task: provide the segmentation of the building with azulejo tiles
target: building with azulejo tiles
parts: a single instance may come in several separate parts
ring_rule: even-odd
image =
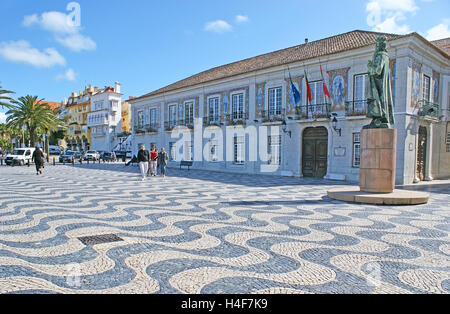
[[[431,42],[416,33],[404,35],[386,34],[358,30],[247,59],[211,69],[131,100],[132,142],[135,154],[139,144],[164,146],[170,157],[169,166],[178,166],[180,160],[192,160],[194,168],[227,172],[252,173],[302,177],[314,177],[358,182],[360,158],[360,133],[363,126],[371,122],[366,117],[367,100],[365,94],[368,61],[372,59],[377,38],[384,35],[387,39],[394,101],[395,126],[398,130],[397,165],[396,180],[398,185],[450,177],[450,62],[449,39]],[[307,98],[305,74],[309,80],[312,101]],[[325,95],[323,85],[324,81],[330,93],[330,97]],[[299,92],[295,98],[293,85]]]

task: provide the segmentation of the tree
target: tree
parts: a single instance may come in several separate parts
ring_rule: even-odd
[[[27,133],[28,133],[31,146],[35,145],[37,141],[39,133],[41,134],[51,129],[56,129],[65,126],[63,122],[57,118],[56,114],[52,111],[48,105],[42,101],[37,101],[38,97],[29,95],[24,97],[20,97],[18,101],[14,100],[11,101],[11,105],[7,114],[7,125],[18,129],[22,129],[25,127]]]
[[[11,105],[8,102],[12,100],[13,99],[8,96],[5,95],[9,94],[13,94],[14,92],[2,89],[2,86],[0,86],[0,107],[5,108],[10,108]]]

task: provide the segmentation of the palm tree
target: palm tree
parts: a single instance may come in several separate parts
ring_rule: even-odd
[[[14,100],[11,101],[11,105],[7,114],[7,125],[19,129],[25,128],[29,135],[29,137],[32,147],[36,144],[38,130],[45,130],[54,129],[60,126],[64,126],[63,122],[59,120],[55,114],[46,103],[39,101],[37,96],[29,96],[19,98],[18,101]]]
[[[10,104],[5,101],[11,101],[12,99],[8,96],[6,96],[6,94],[10,94],[14,93],[14,92],[2,89],[2,86],[0,86],[0,107],[4,107],[9,108],[10,106]]]

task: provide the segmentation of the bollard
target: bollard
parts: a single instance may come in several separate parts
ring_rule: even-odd
[[[89,157],[87,160],[87,164],[89,165]]]
[[[75,162],[73,157],[72,160],[72,165],[75,165]]]
[[[82,159],[81,157],[79,161],[80,163],[81,165],[82,163]]]
[[[54,167],[56,165],[56,161],[54,156],[53,158],[53,163]]]
[[[30,161],[29,159],[27,163],[28,167],[30,167]]]

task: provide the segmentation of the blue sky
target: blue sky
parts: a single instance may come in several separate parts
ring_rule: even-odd
[[[312,41],[357,29],[402,33],[417,32],[430,39],[450,37],[450,2],[446,0],[356,0],[322,1],[284,0],[279,1],[259,0],[167,0],[163,1],[131,0],[126,2],[118,0],[79,0],[67,10],[70,1],[58,0],[1,0],[2,14],[0,21],[0,86],[16,92],[15,97],[31,94],[50,101],[59,101],[90,84],[101,87],[121,82],[125,100],[130,96],[139,96],[189,76],[210,68],[265,53],[301,44],[307,38]],[[0,120],[5,116],[0,113]]]

